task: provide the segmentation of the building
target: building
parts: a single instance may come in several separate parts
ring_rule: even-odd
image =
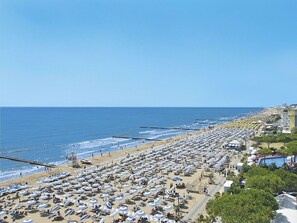
[[[297,222],[296,220],[297,218],[297,210],[296,212],[297,206],[296,199],[294,196],[287,194],[281,194],[276,197],[276,199],[279,205],[279,210],[276,211],[276,215],[274,219],[273,218],[272,223],[290,223]]]
[[[293,129],[291,128],[297,127],[297,109],[290,109],[289,112],[290,128],[291,131]]]
[[[289,116],[288,109],[284,109],[281,113],[282,122],[280,123],[282,123],[282,127],[285,128],[289,128],[290,121],[289,120]]]
[[[223,188],[224,186],[224,192],[227,192],[231,187],[233,183],[233,181],[228,180],[224,183]]]

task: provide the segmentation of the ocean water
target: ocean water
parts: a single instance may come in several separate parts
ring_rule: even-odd
[[[0,108],[0,155],[15,157],[57,164],[65,162],[66,155],[71,152],[76,152],[79,158],[89,157],[93,154],[100,154],[100,151],[104,153],[122,148],[135,146],[146,142],[142,140],[131,140],[115,138],[111,136],[128,136],[149,138],[156,139],[162,139],[189,132],[184,130],[150,129],[139,128],[143,126],[174,127],[194,128],[199,129],[240,118],[259,112],[263,108]],[[21,171],[24,176],[44,168],[8,160],[0,159],[0,181],[11,178],[18,177]]]

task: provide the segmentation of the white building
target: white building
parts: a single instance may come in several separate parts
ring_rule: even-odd
[[[231,187],[233,183],[233,181],[231,181],[227,180],[224,184],[224,192],[227,192]]]

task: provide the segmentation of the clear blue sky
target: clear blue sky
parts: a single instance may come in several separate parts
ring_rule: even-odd
[[[186,1],[164,0],[109,0],[103,1],[47,0],[1,0],[0,5],[0,106],[267,106],[297,102],[297,0],[291,0],[239,0],[190,0]]]

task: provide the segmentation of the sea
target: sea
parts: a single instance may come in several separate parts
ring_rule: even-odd
[[[2,107],[0,110],[0,155],[45,162],[45,163],[62,164],[66,162],[66,156],[72,152],[75,152],[79,158],[84,158],[99,154],[130,147],[135,147],[149,141],[143,140],[135,140],[120,138],[114,138],[114,136],[123,136],[156,139],[164,139],[193,131],[195,130],[173,129],[165,129],[143,128],[141,127],[158,127],[175,128],[200,129],[245,117],[260,112],[264,108],[205,108],[201,107],[197,108],[125,108],[107,107],[85,108],[40,108]],[[44,169],[44,168],[19,162],[2,159],[0,159],[0,181],[19,177],[21,173],[27,175]]]

